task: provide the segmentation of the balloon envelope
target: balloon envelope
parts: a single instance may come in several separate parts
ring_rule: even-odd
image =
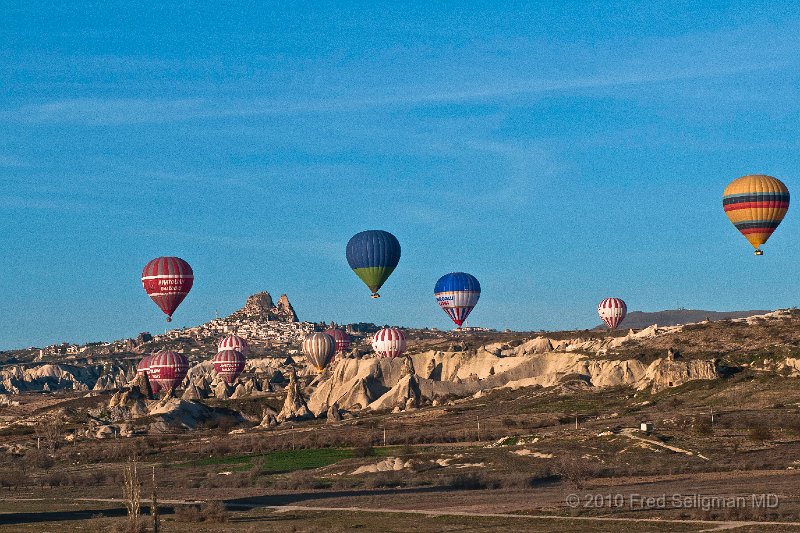
[[[235,335],[230,335],[225,337],[218,342],[218,352],[226,350],[234,350],[239,352],[246,357],[249,353],[249,346],[245,338]]]
[[[136,370],[137,374],[143,374],[149,372],[149,366],[150,360],[152,356],[151,355],[147,355],[140,360],[137,366]]]
[[[346,248],[346,255],[349,266],[370,289],[374,299],[380,296],[376,293],[396,268],[401,255],[401,250],[399,242],[395,236],[385,231],[379,230],[369,230],[354,235],[349,241]]]
[[[454,272],[442,276],[437,282],[434,289],[434,294],[438,304],[450,317],[456,325],[460,328],[479,300],[481,289],[478,280],[470,274],[461,272]]]
[[[219,352],[213,357],[213,367],[217,374],[228,384],[233,383],[245,368],[246,358],[241,352],[231,349],[227,349]]]
[[[383,328],[377,332],[373,338],[372,345],[374,351],[379,355],[389,358],[394,358],[400,356],[405,352],[407,345],[405,336],[402,330],[395,328]]]
[[[171,321],[172,315],[191,289],[194,277],[192,269],[186,261],[176,257],[160,257],[150,261],[145,267],[142,274],[142,284],[147,294],[167,316],[167,321]]]
[[[340,329],[332,328],[325,331],[325,333],[331,336],[335,340],[336,344],[336,353],[344,353],[348,351],[351,345],[351,341],[349,335],[344,331]]]
[[[147,378],[150,385],[151,391],[154,393],[158,393],[160,389],[157,383],[150,379],[149,371],[150,363],[153,355],[148,355],[141,359],[137,366],[136,370],[137,374],[144,374]]]
[[[598,313],[605,324],[612,330],[616,328],[624,319],[627,313],[627,307],[624,301],[618,298],[605,298],[598,306]]]
[[[336,342],[330,335],[320,332],[312,332],[305,337],[302,344],[302,348],[310,363],[320,372],[323,370],[335,353],[336,349]]]
[[[187,375],[188,369],[188,361],[184,355],[173,351],[162,351],[155,354],[151,357],[149,369],[149,378],[151,382],[155,382],[160,388],[168,391],[177,388]]]
[[[790,196],[788,189],[781,181],[773,177],[764,175],[748,175],[735,180],[728,185],[723,194],[723,207],[729,219],[751,244],[756,250],[756,255],[761,255],[760,246],[766,242],[784,218],[789,206]]]

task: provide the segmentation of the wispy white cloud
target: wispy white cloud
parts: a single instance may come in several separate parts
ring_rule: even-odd
[[[10,121],[28,123],[65,123],[91,125],[112,125],[158,123],[190,118],[202,114],[205,103],[199,99],[157,99],[135,98],[77,98],[24,106],[15,111],[7,111],[0,113],[0,118]]]
[[[275,57],[252,55],[242,59],[259,69],[253,79],[225,76],[230,66],[220,57],[181,60],[122,56],[76,56],[59,59],[69,70],[141,73],[129,86],[117,85],[117,92],[104,90],[104,94],[132,94],[136,87],[151,87],[160,80],[178,78],[187,84],[164,93],[182,95],[170,98],[104,96],[73,98],[36,103],[0,112],[0,121],[37,124],[130,125],[249,117],[341,113],[450,104],[469,104],[533,98],[562,93],[601,91],[624,87],[649,86],[683,81],[731,78],[750,73],[776,71],[800,65],[797,41],[785,37],[796,34],[797,24],[788,23],[779,28],[750,27],[630,41],[621,46],[613,40],[592,43],[526,42],[495,43],[490,47],[478,44],[456,52],[457,56],[419,58],[418,68],[395,69],[395,60],[410,62],[407,50],[399,57],[383,54],[379,60],[365,57],[357,69],[341,70],[325,56],[304,62],[299,72],[293,72],[289,86],[274,88],[274,81],[294,65]],[[215,72],[221,79],[211,88],[191,73]],[[459,64],[458,78],[448,79],[437,66]],[[330,87],[320,90],[319,79],[330,80]],[[265,90],[285,95],[265,98]],[[565,52],[571,55],[570,63],[563,62]],[[507,53],[497,53],[504,43]],[[57,62],[48,55],[45,63]],[[313,97],[330,93],[330,97]]]
[[[30,164],[17,157],[9,155],[0,154],[0,168],[27,168],[31,166]]]
[[[131,234],[168,241],[173,240],[177,242],[190,242],[208,245],[225,249],[247,249],[273,253],[278,252],[283,253],[290,250],[312,255],[316,258],[324,258],[334,261],[341,261],[343,252],[341,243],[317,238],[304,238],[299,235],[296,239],[276,238],[257,238],[233,234],[227,235],[213,234],[203,231],[170,230],[159,228],[138,227],[129,230]]]
[[[39,198],[27,196],[0,196],[0,208],[9,209],[37,210],[70,212],[85,211],[98,208],[84,202],[77,202],[73,200],[63,199],[56,199],[39,197]]]
[[[443,90],[439,88],[421,87],[393,88],[385,92],[395,93],[387,96],[352,95],[328,99],[285,100],[269,99],[219,99],[197,98],[162,99],[134,98],[85,98],[61,100],[25,106],[19,109],[0,113],[0,120],[28,123],[66,123],[92,125],[156,124],[170,122],[243,117],[336,113],[395,107],[413,107],[446,104],[471,103],[596,89],[657,84],[682,80],[705,79],[781,68],[785,63],[776,62],[726,66],[710,69],[702,65],[656,70],[650,67],[641,67],[628,72],[613,71],[586,77],[508,81]]]

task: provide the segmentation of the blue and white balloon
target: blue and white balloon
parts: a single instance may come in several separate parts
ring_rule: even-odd
[[[434,294],[439,305],[450,317],[456,325],[460,328],[479,300],[481,289],[478,280],[470,274],[462,272],[454,272],[442,276],[435,285]]]

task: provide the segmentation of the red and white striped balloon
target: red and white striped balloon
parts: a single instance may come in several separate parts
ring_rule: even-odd
[[[172,351],[162,351],[153,355],[150,360],[149,369],[149,379],[151,383],[155,382],[160,388],[168,391],[178,387],[186,377],[189,367],[187,358],[182,354]]]
[[[191,289],[193,284],[193,271],[189,264],[182,259],[175,257],[160,257],[150,261],[144,268],[141,279],[145,291],[166,315],[168,322],[172,320],[172,315]]]
[[[325,333],[333,337],[336,342],[336,352],[340,354],[348,351],[351,345],[351,341],[349,335],[344,331],[340,329],[332,328],[325,331]]]
[[[246,360],[244,355],[238,351],[229,349],[218,352],[213,359],[213,367],[216,372],[226,383],[230,384],[234,382],[244,369]]]
[[[598,306],[598,313],[605,324],[611,329],[616,329],[619,324],[623,321],[627,313],[627,307],[624,301],[618,298],[605,298]]]
[[[151,355],[147,355],[141,359],[138,364],[136,370],[137,374],[146,374],[149,370],[149,366],[150,360],[152,356]]]
[[[405,352],[407,344],[403,331],[397,328],[383,328],[377,332],[373,338],[372,343],[373,350],[379,355],[389,358],[394,358],[400,356]]]
[[[147,376],[150,386],[152,393],[158,393],[160,389],[157,383],[150,379],[149,372],[150,362],[153,355],[147,355],[141,359],[137,366],[136,374],[144,374]]]
[[[218,352],[221,352],[225,350],[234,350],[239,352],[246,357],[249,353],[249,346],[245,338],[243,338],[234,334],[223,338],[218,343]]]

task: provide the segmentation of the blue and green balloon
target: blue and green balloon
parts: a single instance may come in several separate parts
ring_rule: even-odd
[[[372,292],[372,298],[381,297],[377,292],[396,268],[401,255],[400,243],[395,236],[388,232],[380,230],[369,230],[354,235],[347,244],[346,253],[347,260],[351,268],[356,274],[369,288]]]

